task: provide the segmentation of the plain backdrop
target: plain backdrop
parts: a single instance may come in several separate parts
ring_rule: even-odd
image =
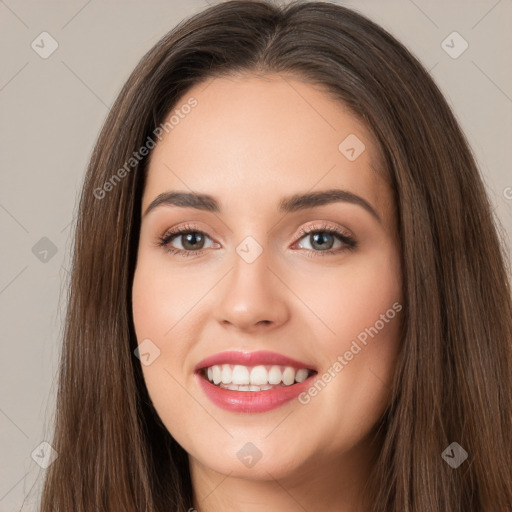
[[[35,510],[45,470],[35,462],[51,432],[72,237],[78,196],[91,150],[110,107],[132,69],[148,49],[181,20],[206,8],[206,0],[129,1],[82,0],[62,2],[43,0],[0,0],[0,150],[1,158],[0,191],[1,262],[0,269],[1,356],[0,383],[0,512],[20,510]],[[508,0],[396,1],[366,0],[339,2],[356,9],[389,30],[418,57],[441,88],[467,136],[484,177],[493,206],[509,243],[512,238],[512,76],[509,57],[512,49],[512,2]]]

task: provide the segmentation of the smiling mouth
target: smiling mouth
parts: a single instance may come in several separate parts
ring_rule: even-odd
[[[315,370],[304,368],[295,368],[290,366],[276,365],[264,365],[248,366],[232,364],[217,364],[212,366],[202,368],[198,370],[199,375],[212,384],[220,388],[233,391],[266,391],[278,388],[283,388],[290,387],[303,382],[317,373]]]

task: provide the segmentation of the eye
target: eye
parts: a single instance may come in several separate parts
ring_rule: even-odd
[[[307,250],[309,256],[336,254],[348,250],[352,250],[356,248],[357,244],[353,237],[339,229],[329,225],[323,224],[321,225],[313,225],[306,229],[302,228],[300,232],[301,239],[305,238],[307,243],[309,243],[310,248],[306,247],[299,241],[299,247]],[[336,244],[336,240],[339,244],[337,248],[332,248]]]
[[[193,256],[200,253],[204,248],[205,239],[207,238],[211,240],[209,236],[194,226],[187,225],[171,231],[167,231],[162,237],[160,237],[157,245],[163,247],[168,252],[172,254],[178,254],[186,256]],[[176,239],[181,239],[181,248],[170,247],[170,244]]]
[[[299,233],[300,239],[293,245],[297,245],[302,249],[306,249],[308,256],[336,254],[349,250],[355,249],[357,245],[356,241],[348,234],[339,229],[329,225],[323,224],[321,225],[313,225],[306,229],[302,228]],[[157,245],[164,248],[169,254],[177,254],[185,256],[194,256],[199,254],[206,248],[205,243],[206,239],[212,240],[208,235],[195,226],[191,225],[187,225],[179,228],[168,231],[162,236],[158,238]],[[305,247],[300,241],[305,237],[311,248]],[[174,247],[170,244],[179,239],[181,247]],[[221,247],[215,241],[211,247]],[[333,247],[338,241],[338,248]]]

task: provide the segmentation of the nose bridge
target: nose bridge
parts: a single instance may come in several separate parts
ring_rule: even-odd
[[[260,244],[253,236],[248,236],[236,247],[233,262],[233,272],[232,279],[236,282],[236,286],[240,285],[254,287],[256,292],[267,279],[268,282],[268,276],[272,258],[268,244]]]
[[[285,287],[274,274],[275,270],[272,270],[272,256],[267,244],[260,244],[253,236],[247,236],[235,249],[232,262],[232,269],[225,285],[217,306],[217,315],[219,321],[232,324],[245,329],[250,328],[258,324],[278,324],[284,321],[288,315],[288,308],[286,301]]]

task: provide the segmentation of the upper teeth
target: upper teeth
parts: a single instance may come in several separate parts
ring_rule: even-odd
[[[267,385],[277,385],[282,382],[285,385],[291,385],[295,382],[303,382],[308,376],[310,372],[306,369],[297,369],[288,366],[282,367],[276,365],[270,366],[261,365],[250,367],[239,365],[221,364],[223,365],[215,365],[207,368],[207,376],[209,381],[215,384],[250,385],[260,386]]]

